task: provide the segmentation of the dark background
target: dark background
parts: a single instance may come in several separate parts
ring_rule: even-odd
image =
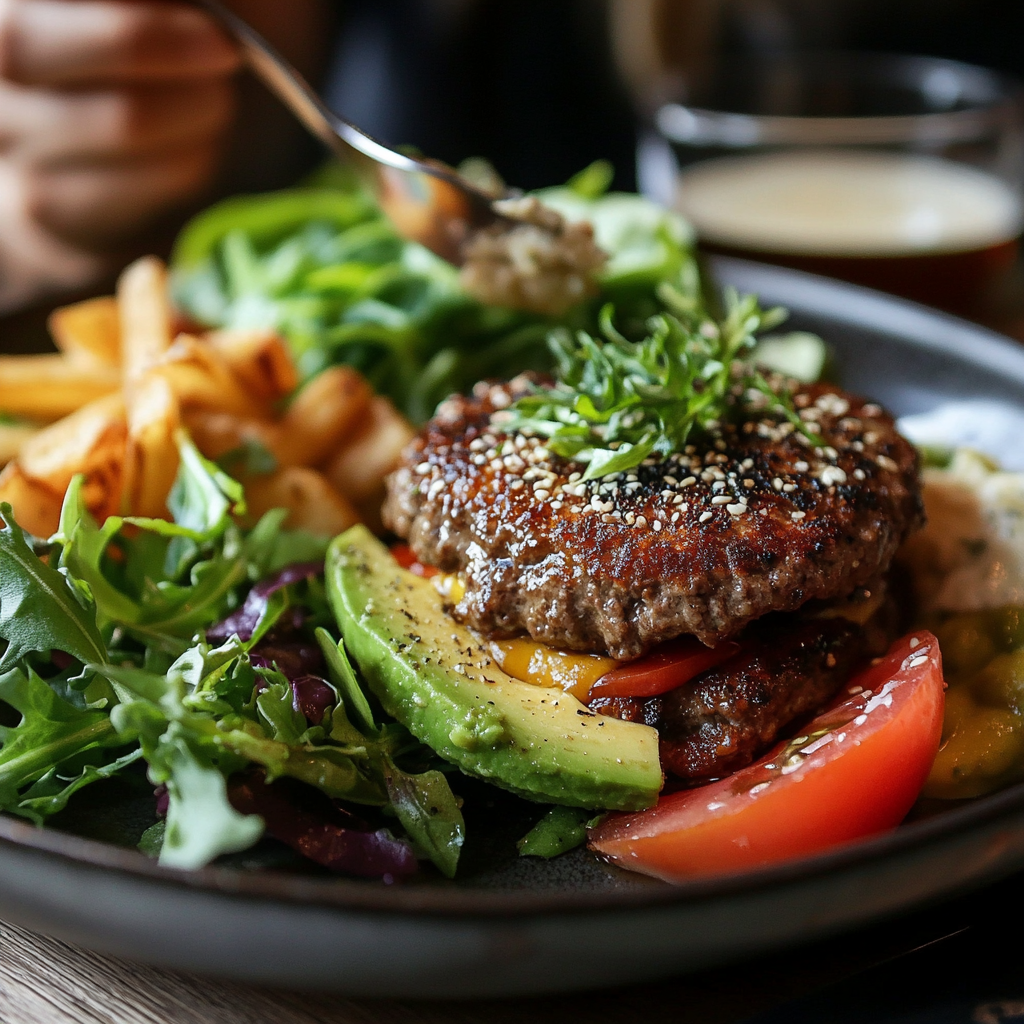
[[[611,26],[622,26],[622,16],[652,20],[667,65],[690,44],[725,53],[781,53],[810,48],[846,48],[936,55],[977,63],[1024,78],[1024,2],[1020,0],[658,0],[617,0],[600,0],[348,0],[340,8],[339,45],[325,88],[336,109],[391,144],[410,143],[453,164],[470,155],[487,155],[509,182],[527,189],[557,183],[600,156],[614,161],[617,188],[635,186],[633,150],[637,107],[643,99],[625,86],[615,55]]]

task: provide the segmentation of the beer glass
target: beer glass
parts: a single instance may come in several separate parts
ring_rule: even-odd
[[[642,190],[681,211],[694,225],[703,249],[777,263],[864,284],[972,316],[1015,263],[1024,216],[1024,145],[1020,92],[1014,83],[985,69],[933,58],[822,52],[768,59],[723,60],[655,108],[639,149],[638,169]]]

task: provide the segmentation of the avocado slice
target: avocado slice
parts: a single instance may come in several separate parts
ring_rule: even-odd
[[[654,805],[662,784],[657,733],[652,728],[594,714],[570,694],[517,681],[500,670],[476,635],[444,613],[442,599],[433,584],[400,567],[385,546],[363,526],[356,526],[334,539],[327,553],[326,577],[329,600],[346,645],[384,709],[424,743],[466,772],[532,800],[593,809],[638,810]]]

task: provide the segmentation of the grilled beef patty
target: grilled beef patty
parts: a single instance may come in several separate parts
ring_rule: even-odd
[[[651,725],[659,731],[662,769],[677,778],[695,782],[720,777],[747,766],[775,743],[778,737],[822,708],[845,685],[856,666],[878,651],[868,647],[866,630],[842,618],[789,621],[775,617],[752,636],[745,636],[741,653],[665,695],[651,698],[599,698],[591,703],[591,709],[609,716]]]
[[[502,433],[499,412],[531,385],[525,377],[509,384],[479,384],[471,397],[450,398],[406,450],[399,468],[389,477],[384,522],[409,542],[419,560],[465,577],[465,593],[452,609],[454,616],[490,636],[529,635],[552,646],[632,658],[677,635],[692,634],[711,646],[769,612],[794,610],[812,599],[829,599],[849,593],[885,569],[900,543],[923,519],[915,449],[896,432],[892,418],[880,408],[823,383],[795,387],[793,405],[824,442],[816,447],[781,414],[766,413],[761,420],[726,425],[665,460],[648,460],[631,472],[584,484],[580,465],[549,453],[540,438]]]

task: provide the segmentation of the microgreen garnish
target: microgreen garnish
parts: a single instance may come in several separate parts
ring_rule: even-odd
[[[633,468],[652,455],[667,456],[682,449],[693,431],[709,431],[729,416],[771,413],[784,416],[812,441],[817,441],[796,413],[786,391],[774,388],[749,358],[759,332],[777,326],[787,315],[781,308],[763,310],[755,297],[728,290],[724,296],[725,316],[715,321],[682,295],[668,293],[661,296],[672,309],[649,318],[646,335],[635,342],[628,339],[615,327],[613,306],[606,305],[600,315],[600,334],[555,330],[548,339],[556,360],[556,384],[537,388],[494,417],[503,430],[529,433],[547,438],[547,448],[558,455],[588,465],[582,480],[597,479]]]

